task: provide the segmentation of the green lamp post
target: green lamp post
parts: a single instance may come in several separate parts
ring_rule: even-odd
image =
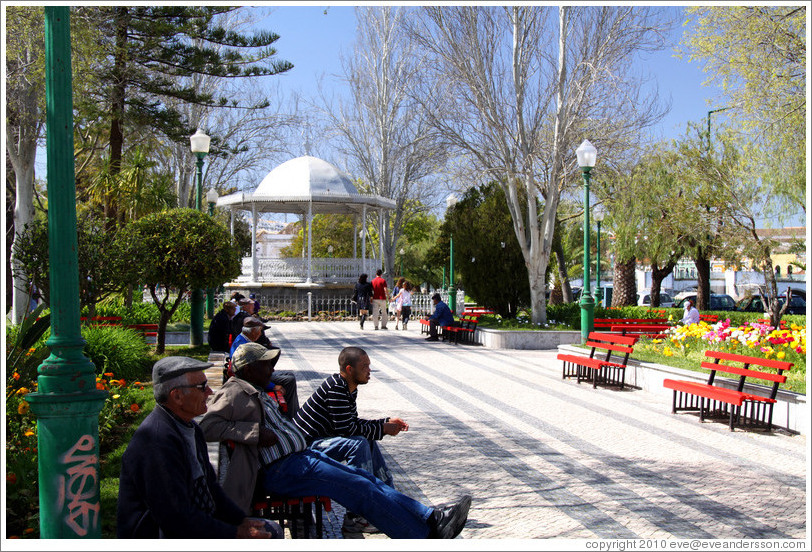
[[[584,182],[584,265],[583,288],[580,301],[581,313],[581,337],[582,343],[586,343],[589,333],[593,330],[595,301],[590,288],[590,238],[589,233],[590,229],[589,214],[589,189],[590,171],[595,166],[597,150],[587,139],[576,150],[578,165],[582,170]]]
[[[202,182],[203,176],[202,172],[204,159],[209,150],[210,142],[210,137],[197,128],[196,133],[190,137],[191,147],[191,151],[197,156],[197,179],[195,199],[195,207],[198,211],[202,211]],[[191,291],[190,310],[190,346],[199,346],[203,344],[203,333],[204,293],[202,289],[195,289]]]
[[[597,207],[594,214],[597,225],[596,258],[596,277],[595,300],[596,304],[602,305],[601,270],[601,252],[600,248],[601,232],[601,224],[605,217],[605,213],[602,207]]]
[[[99,474],[98,416],[108,393],[96,388],[95,366],[82,352],[86,342],[81,336],[76,223],[76,207],[71,74],[70,8],[63,6],[45,6],[44,13],[45,52],[47,179],[51,306],[51,334],[46,343],[52,353],[38,368],[38,390],[25,397],[37,419],[40,534],[42,538],[101,538]]]
[[[207,317],[211,320],[214,316],[214,289],[210,288],[206,290],[206,309]],[[214,188],[211,188],[206,195],[209,211],[209,216],[214,218],[214,209],[219,196]]]
[[[450,240],[449,244],[450,250],[449,275],[449,308],[452,314],[456,314],[456,289],[454,283],[454,258],[453,239],[453,235],[450,235]],[[457,203],[457,199],[454,194],[450,194],[446,199],[447,208],[449,212]]]

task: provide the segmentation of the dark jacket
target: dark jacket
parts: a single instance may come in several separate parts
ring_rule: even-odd
[[[373,292],[372,285],[368,282],[362,284],[360,282],[355,284],[354,298],[357,302],[359,310],[370,310],[371,300]]]
[[[196,452],[204,467],[204,478],[214,505],[214,513],[210,514],[196,503],[192,468],[181,426],[182,422],[162,406],[156,406],[134,434],[122,458],[117,513],[117,538],[185,538],[190,539],[235,538],[238,526],[245,517],[244,512],[224,493],[208,460],[207,446],[200,427],[193,422]]]
[[[230,320],[225,310],[222,310],[213,317],[208,334],[208,342],[212,351],[221,352],[228,352],[230,348],[229,343],[229,337],[235,337],[233,330],[232,320]]]
[[[435,321],[440,326],[451,326],[456,323],[448,305],[441,301],[439,301],[435,306],[433,313],[430,317],[430,320]]]

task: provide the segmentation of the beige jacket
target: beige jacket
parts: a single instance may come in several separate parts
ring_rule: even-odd
[[[207,441],[214,442],[232,441],[234,445],[223,484],[226,494],[249,515],[260,465],[258,446],[260,425],[262,418],[262,404],[259,396],[260,390],[244,380],[232,376],[209,400],[208,410],[199,424],[203,431]]]

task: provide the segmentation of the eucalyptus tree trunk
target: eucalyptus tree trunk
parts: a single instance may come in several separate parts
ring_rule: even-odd
[[[662,267],[658,267],[655,263],[650,266],[651,270],[652,280],[650,291],[650,307],[659,307],[660,305],[661,288],[662,282],[673,270],[676,265],[676,260],[671,260]]]

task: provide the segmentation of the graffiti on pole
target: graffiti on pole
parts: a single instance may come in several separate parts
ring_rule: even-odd
[[[86,536],[91,529],[95,528],[99,520],[100,505],[97,491],[98,481],[97,469],[98,461],[95,451],[95,441],[91,435],[83,435],[77,441],[60,459],[61,463],[65,466],[65,475],[59,475],[58,496],[59,511],[63,510],[66,501],[68,513],[63,521],[80,537]]]

